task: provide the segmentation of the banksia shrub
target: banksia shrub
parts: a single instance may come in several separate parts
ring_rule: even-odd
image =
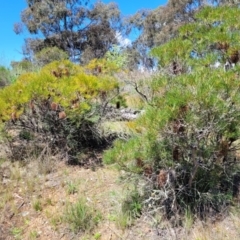
[[[165,215],[169,218],[178,214],[184,214],[186,210],[190,210],[195,214],[203,218],[211,214],[216,214],[226,209],[233,201],[236,194],[235,190],[239,188],[239,171],[240,163],[239,154],[235,154],[239,148],[240,126],[239,64],[226,71],[223,66],[230,52],[221,50],[229,45],[229,49],[240,49],[238,36],[235,32],[240,29],[240,23],[232,16],[240,16],[240,10],[236,8],[229,8],[223,7],[215,8],[207,7],[196,15],[196,22],[182,27],[177,38],[159,47],[153,49],[152,54],[158,59],[161,69],[167,69],[171,63],[178,62],[185,66],[186,71],[173,74],[164,71],[152,80],[151,89],[155,93],[144,115],[133,124],[131,122],[132,137],[126,140],[122,139],[115,142],[113,148],[105,152],[104,163],[115,163],[121,168],[145,180],[145,184],[143,193],[145,210],[152,213],[156,213],[160,209],[164,210]],[[216,61],[220,61],[223,65],[218,68],[212,67]],[[227,43],[217,49],[214,47],[216,42]],[[232,57],[237,60],[237,51],[231,51]],[[232,58],[231,63],[237,63]],[[144,186],[141,180],[139,186]]]
[[[53,62],[45,66],[38,72],[31,72],[21,75],[14,84],[4,88],[0,92],[0,99],[1,121],[7,122],[6,125],[7,130],[14,129],[18,129],[19,134],[23,130],[29,132],[35,142],[47,143],[52,151],[63,150],[74,155],[84,142],[85,146],[90,141],[94,141],[94,138],[102,139],[96,127],[100,120],[103,109],[103,105],[107,103],[107,99],[112,97],[117,86],[117,84],[113,77],[107,75],[101,76],[96,76],[85,73],[84,68],[74,64],[69,61],[63,61],[61,62]],[[102,97],[103,91],[106,96],[104,103]]]
[[[164,78],[154,79],[162,83],[160,87],[165,89],[164,94],[155,99],[141,118],[135,121],[135,125],[132,124],[132,137],[127,140],[118,140],[114,143],[113,148],[105,152],[104,159],[105,164],[115,163],[122,169],[133,174],[139,175],[146,180],[145,193],[147,211],[152,211],[161,205],[165,206],[166,215],[170,216],[179,213],[183,213],[188,206],[193,212],[203,216],[211,211],[215,213],[224,209],[230,202],[233,196],[233,180],[239,170],[239,160],[236,154],[239,144],[238,140],[240,135],[240,98],[237,90],[239,83],[234,72],[226,73],[222,70],[206,70],[178,77],[168,81]],[[154,203],[152,195],[157,193]],[[143,131],[137,131],[140,127]]]

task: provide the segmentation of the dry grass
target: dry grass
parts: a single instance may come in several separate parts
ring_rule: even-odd
[[[112,134],[118,135],[122,136],[131,134],[131,132],[129,128],[128,127],[128,122],[122,121],[109,122],[111,121],[107,122],[104,122],[101,126],[103,133],[106,136],[108,136]]]
[[[0,239],[31,239],[49,239],[53,240],[64,239],[89,239],[116,240],[120,239],[129,240],[137,239],[144,240],[164,239],[168,240],[175,239],[211,240],[232,239],[230,240],[240,239],[240,220],[239,213],[235,208],[228,217],[221,221],[213,223],[193,222],[190,215],[186,214],[184,224],[185,228],[177,229],[173,229],[168,222],[164,221],[160,216],[153,218],[143,216],[135,221],[132,227],[126,227],[126,220],[121,211],[121,202],[125,196],[125,191],[128,186],[119,181],[119,172],[110,168],[99,168],[94,171],[76,166],[69,166],[64,163],[55,159],[55,167],[43,172],[44,166],[39,166],[39,162],[32,160],[24,164],[19,162],[1,161],[0,168],[0,175],[1,179],[0,186]],[[66,207],[77,202],[81,198],[85,198],[87,206],[97,210],[102,217],[98,220],[98,224],[90,231],[81,231],[74,233],[69,225],[65,222],[63,218]]]
[[[85,198],[89,206],[93,206],[101,212],[103,219],[96,230],[94,229],[92,234],[84,236],[91,239],[93,235],[97,233],[96,237],[104,235],[100,231],[106,232],[106,222],[110,221],[108,218],[114,206],[114,201],[110,193],[117,190],[121,190],[116,181],[118,174],[115,170],[107,169],[99,169],[93,172],[89,169],[82,169],[78,167],[68,166],[61,162],[56,163],[58,166],[57,170],[50,172],[42,171],[42,167],[39,168],[39,163],[34,160],[24,165],[19,164],[19,162],[13,163],[6,161],[0,165],[2,179],[0,186],[1,193],[0,214],[0,228],[2,239],[16,239],[16,237],[22,239],[31,239],[35,237],[38,239],[78,239],[84,235],[83,231],[77,235],[73,234],[63,220],[62,217],[66,208],[67,203],[75,203],[80,197]]]
[[[215,222],[216,223],[204,222],[204,223],[199,221],[195,223],[189,235],[190,235],[190,239],[197,240],[236,240],[240,239],[240,222],[239,213],[237,213],[235,208],[234,212],[230,213],[230,215],[221,221]]]

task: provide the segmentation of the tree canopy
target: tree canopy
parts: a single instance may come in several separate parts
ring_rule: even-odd
[[[151,47],[157,46],[168,41],[174,37],[175,37],[178,31],[179,27],[187,23],[191,23],[195,21],[195,14],[205,6],[215,6],[228,5],[232,6],[237,5],[238,2],[229,0],[228,1],[220,0],[180,0],[182,1],[174,0],[169,0],[166,5],[159,7],[151,11],[143,11],[141,10],[134,15],[129,18],[129,24],[133,26],[137,27],[141,30],[141,34],[137,40],[138,41],[144,42],[146,46]]]
[[[129,17],[127,21],[127,27],[130,32],[132,28],[133,29],[137,28],[140,32],[139,36],[135,39],[130,50],[129,51],[133,57],[133,62],[135,57],[140,62],[147,67],[153,63],[149,60],[148,53],[151,48],[158,46],[167,42],[176,36],[177,36],[179,28],[185,24],[192,23],[196,21],[195,14],[199,11],[206,6],[236,6],[238,5],[237,1],[231,0],[180,0],[169,0],[166,5],[160,6],[153,10],[140,10],[135,14]]]
[[[30,33],[37,36],[36,38],[32,38],[26,39],[25,44],[24,53],[27,55],[35,54],[44,48],[49,47],[57,47],[68,53],[71,59],[86,62],[90,60],[90,59],[103,57],[106,52],[113,44],[117,43],[116,35],[116,31],[120,31],[121,27],[121,16],[117,5],[114,3],[105,4],[101,2],[96,2],[92,7],[89,0],[82,1],[80,0],[62,0],[58,1],[50,0],[27,0],[28,7],[22,11],[21,16],[22,23],[15,24],[15,33],[21,33],[21,26],[25,26]]]
[[[185,24],[196,22],[195,14],[205,6],[238,6],[237,1],[231,0],[169,0],[166,5],[162,6],[150,11],[145,9],[140,10],[135,14],[125,18],[121,13],[116,3],[112,3],[105,4],[100,1],[92,4],[90,0],[63,0],[59,1],[49,0],[26,0],[28,7],[21,12],[21,23],[16,23],[14,27],[16,33],[21,33],[26,28],[33,37],[25,39],[25,44],[23,47],[23,54],[30,60],[34,60],[33,56],[41,51],[45,48],[56,47],[67,53],[71,60],[80,62],[84,64],[95,58],[101,58],[115,44],[120,44],[117,33],[127,37],[133,29],[137,29],[138,35],[136,39],[132,39],[132,44],[127,46],[124,51],[128,54],[129,58],[128,65],[130,69],[138,68],[140,65],[149,68],[153,68],[154,62],[148,55],[150,49],[165,43],[177,35],[179,28]]]

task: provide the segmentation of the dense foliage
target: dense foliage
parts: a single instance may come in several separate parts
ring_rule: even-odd
[[[177,37],[163,45],[152,50],[152,54],[158,58],[161,71],[158,77],[152,79],[151,88],[154,96],[143,117],[130,124],[134,133],[128,141],[120,140],[116,141],[113,148],[105,153],[105,163],[117,163],[122,169],[146,178],[146,183],[144,192],[146,209],[153,212],[163,205],[168,217],[189,209],[201,216],[211,212],[218,212],[225,208],[236,194],[235,187],[238,174],[239,160],[235,153],[238,148],[240,114],[239,73],[240,67],[236,65],[239,59],[239,43],[238,39],[240,27],[238,17],[240,13],[239,8],[216,7],[206,7],[195,16],[196,22],[182,26]],[[226,61],[230,69],[223,68]],[[216,67],[215,62],[219,63],[220,67]]]
[[[75,155],[78,150],[79,152],[83,144],[98,144],[101,140],[100,134],[96,127],[101,119],[104,109],[108,103],[108,98],[116,95],[117,84],[112,76],[104,74],[95,75],[84,73],[85,69],[68,61],[54,62],[44,67],[38,72],[29,72],[21,75],[14,84],[4,88],[0,92],[0,101],[1,121],[8,121],[6,128],[8,131],[15,130],[15,138],[10,134],[9,142],[12,144],[19,138],[25,141],[28,146],[37,144],[40,152],[47,148],[54,153],[61,151]],[[12,147],[15,152],[14,157],[25,158],[24,153],[19,154],[19,149]],[[18,147],[24,147],[23,143]],[[24,151],[28,148],[25,146]],[[87,137],[88,141],[85,141]]]
[[[22,11],[21,17],[22,23],[16,23],[14,27],[16,33],[20,34],[23,30],[23,26],[25,26],[29,32],[37,37],[26,39],[24,51],[26,56],[30,57],[45,48],[50,47],[56,47],[68,53],[69,56],[74,60],[80,60],[85,63],[94,58],[99,58],[104,56],[104,55],[114,43],[117,43],[116,32],[121,30],[121,23],[120,12],[116,4],[112,3],[106,4],[99,2],[92,5],[90,1],[73,0],[67,1],[66,0],[56,1],[49,0],[43,1],[38,1],[26,0],[28,7]]]
[[[238,2],[233,0],[170,0],[164,5],[152,10],[143,9],[131,16],[126,17],[121,15],[119,8],[116,3],[110,3],[106,4],[100,1],[93,4],[92,1],[86,0],[85,1],[77,0],[65,1],[67,0],[55,1],[50,0],[44,1],[33,1],[27,0],[27,8],[22,11],[21,16],[21,22],[14,25],[14,31],[18,34],[22,33],[26,28],[33,37],[27,38],[23,47],[24,57],[31,61],[36,60],[35,55],[41,53],[45,52],[45,48],[57,47],[66,53],[72,60],[86,64],[91,60],[95,58],[102,58],[109,49],[115,44],[122,45],[129,56],[128,68],[132,70],[138,68],[140,65],[151,69],[156,64],[148,55],[150,48],[155,47],[168,41],[177,35],[179,28],[185,24],[195,22],[195,14],[205,6],[238,6]],[[131,38],[131,45],[129,39],[125,38]]]
[[[148,53],[150,48],[158,46],[167,42],[175,37],[178,33],[179,28],[185,24],[192,23],[196,21],[195,14],[206,6],[237,6],[239,1],[229,0],[169,0],[166,4],[158,7],[150,11],[148,10],[140,10],[135,14],[129,17],[127,21],[127,26],[128,30],[137,28],[140,33],[138,37],[133,41],[132,46],[128,50],[132,57],[131,60],[132,64],[138,62],[142,64],[147,67],[152,67],[154,62],[149,59]]]
[[[116,115],[125,114],[124,118],[116,118],[115,123],[123,120],[126,128],[110,149],[104,152],[104,163],[109,164],[114,163],[128,174],[129,179],[133,180],[134,189],[123,206],[123,210],[128,216],[132,214],[137,218],[142,212],[155,213],[163,209],[168,218],[190,211],[201,217],[222,212],[232,203],[235,197],[240,197],[239,141],[240,133],[239,129],[240,117],[239,73],[240,47],[239,39],[240,23],[240,10],[237,1],[209,0],[170,0],[167,4],[152,11],[140,11],[135,15],[128,18],[124,27],[117,4],[97,2],[93,7],[89,7],[89,1],[72,0],[68,1],[28,1],[28,6],[22,13],[22,21],[30,33],[40,38],[26,39],[25,54],[27,58],[19,62],[12,63],[13,69],[22,69],[21,75],[10,85],[0,89],[0,119],[5,125],[5,132],[14,159],[18,158],[23,159],[28,155],[35,155],[40,159],[47,153],[51,154],[64,153],[69,161],[80,162],[82,150],[88,148],[105,147],[109,140],[104,133],[103,120],[110,129],[113,121],[110,111],[118,111]],[[126,105],[126,99],[132,97],[134,89],[141,102],[141,109],[135,109],[126,113],[121,107]],[[123,36],[123,30],[130,34],[134,28],[140,34],[128,47],[117,43]],[[1,84],[5,82],[8,71],[2,68]],[[144,75],[139,68],[148,70],[148,79],[144,79]],[[21,33],[21,24],[16,24],[15,29],[16,33]],[[66,59],[70,58],[83,65],[74,64]],[[157,69],[157,74],[153,75],[153,69]],[[110,136],[111,142],[116,136]]]

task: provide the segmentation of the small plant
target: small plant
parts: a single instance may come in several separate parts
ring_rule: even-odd
[[[71,181],[69,182],[67,182],[67,192],[70,196],[70,194],[74,194],[78,192],[78,189],[77,184]]]
[[[11,180],[21,181],[20,180],[22,179],[22,175],[21,170],[19,164],[14,164],[13,166],[12,164],[11,171]]]
[[[141,201],[142,201],[141,197],[137,191],[135,190],[133,190],[133,191],[127,194],[123,201],[121,211],[117,219],[116,219],[119,226],[124,229],[125,228],[132,225],[135,219],[141,216],[142,209],[142,205]]]
[[[33,134],[29,131],[28,131],[25,129],[24,129],[19,133],[19,137],[20,139],[29,141],[33,139],[34,138]]]
[[[35,200],[33,203],[33,207],[38,213],[38,211],[42,211],[43,210],[41,201],[39,200]]]
[[[90,231],[97,225],[101,218],[101,215],[96,210],[91,207],[87,205],[86,201],[84,199],[80,199],[74,204],[67,204],[65,212],[63,219],[68,223],[70,227],[75,233],[79,231]]]
[[[26,193],[30,194],[34,192],[36,188],[38,180],[37,178],[34,178],[34,180],[32,176],[31,178],[27,178],[25,184],[26,182],[26,190],[25,188]]]
[[[51,206],[55,205],[54,204],[51,198],[47,198],[46,200],[46,204]]]
[[[187,209],[185,210],[184,223],[184,227],[187,231],[191,229],[194,222],[194,217],[191,211],[191,209]]]
[[[35,230],[31,231],[29,234],[29,238],[30,240],[34,240],[38,238],[39,236],[38,232]]]
[[[101,233],[97,233],[94,235],[94,239],[97,240],[101,238]]]
[[[18,240],[22,239],[22,234],[23,230],[21,228],[15,227],[11,229],[11,233],[14,237],[16,239],[20,239]]]
[[[116,222],[118,227],[122,229],[124,229],[132,225],[133,221],[133,218],[132,220],[131,215],[121,212],[120,212],[116,220],[117,220]]]
[[[54,230],[57,230],[58,225],[61,224],[63,219],[62,220],[62,216],[58,215],[54,215],[51,219],[50,217],[50,222]],[[49,213],[48,213],[49,215],[51,214]]]

